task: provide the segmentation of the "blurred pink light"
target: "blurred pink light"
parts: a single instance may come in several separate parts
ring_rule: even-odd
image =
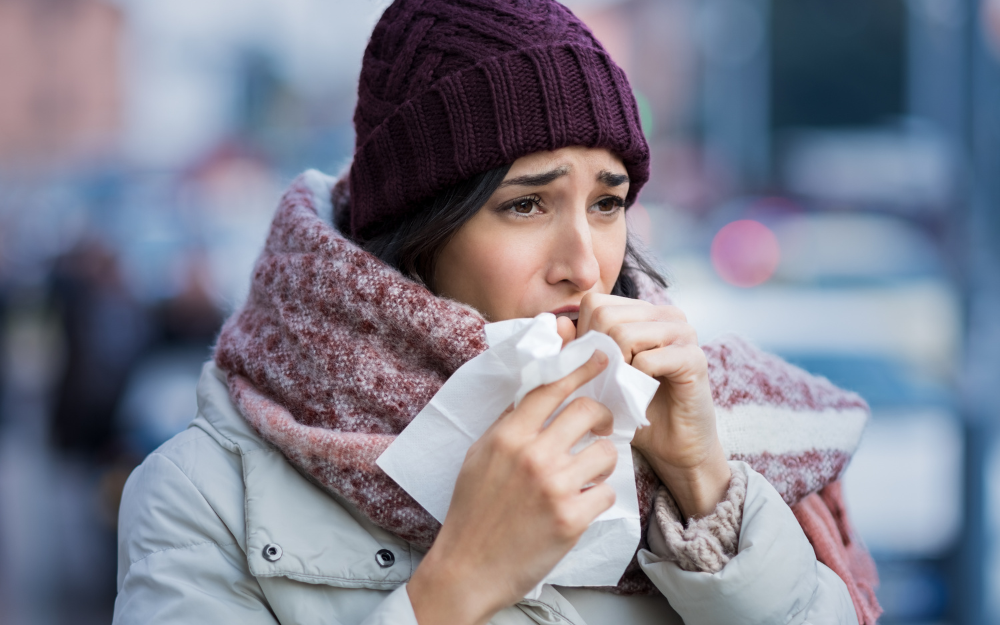
[[[739,220],[730,223],[720,229],[713,239],[710,255],[712,263],[716,271],[723,280],[735,286],[746,287],[756,286],[768,280],[773,274],[780,260],[780,250],[777,238],[771,230],[759,222],[752,220]]]

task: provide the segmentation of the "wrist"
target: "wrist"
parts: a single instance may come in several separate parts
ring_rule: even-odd
[[[473,588],[474,576],[464,574],[456,563],[448,563],[438,556],[432,548],[412,576],[407,585],[408,596],[419,625],[455,624],[460,625],[479,625],[486,624],[496,611],[483,600],[484,594],[481,589]]]
[[[719,502],[726,498],[732,474],[724,453],[720,446],[703,462],[691,467],[676,467],[663,462],[655,457],[647,458],[654,471],[670,492],[684,519],[693,518],[697,519],[712,514]]]

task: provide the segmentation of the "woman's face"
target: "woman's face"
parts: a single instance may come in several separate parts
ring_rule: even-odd
[[[624,259],[626,244],[624,201],[630,185],[623,162],[606,149],[569,147],[550,152],[535,153],[516,160],[499,188],[475,216],[465,223],[442,249],[436,265],[434,281],[438,294],[475,307],[490,321],[534,316],[542,312],[568,313],[573,320],[585,293],[609,294],[618,277]]]

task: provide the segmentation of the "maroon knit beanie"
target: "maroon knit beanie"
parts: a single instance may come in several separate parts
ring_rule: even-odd
[[[363,58],[355,113],[356,147],[350,174],[350,231],[355,238],[367,239],[412,213],[444,189],[480,173],[510,163],[523,155],[575,145],[607,148],[623,160],[631,181],[626,203],[630,205],[649,176],[649,148],[641,131],[637,105],[626,77],[583,23],[556,0],[396,0],[384,13],[373,32]]]

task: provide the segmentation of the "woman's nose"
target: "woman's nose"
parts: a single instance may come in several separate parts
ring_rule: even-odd
[[[547,281],[551,284],[567,281],[573,284],[579,291],[589,291],[600,279],[600,266],[594,251],[593,233],[585,214],[581,217],[575,216],[565,224],[561,224],[552,243]]]

